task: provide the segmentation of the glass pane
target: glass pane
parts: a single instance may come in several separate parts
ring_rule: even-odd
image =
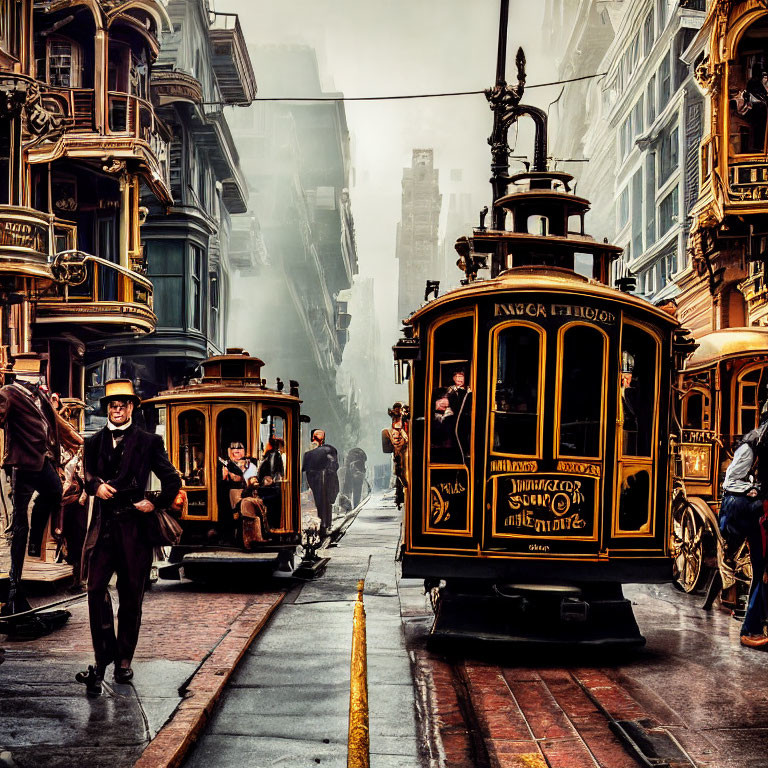
[[[453,464],[466,464],[471,450],[472,391],[471,382],[473,339],[473,320],[469,316],[444,323],[436,329],[433,339],[433,387],[431,395],[430,442],[430,461],[434,463]]]
[[[624,325],[622,335],[622,345],[621,400],[623,424],[622,451],[624,455],[651,456],[654,427],[656,418],[655,407],[657,373],[656,368],[656,341],[647,333],[632,325]]]
[[[702,393],[696,392],[689,394],[685,402],[684,428],[691,429],[702,429],[703,399]]]
[[[644,468],[629,471],[622,480],[619,503],[619,529],[623,531],[639,531],[648,525],[649,519],[651,481],[650,480],[650,471]]]
[[[162,275],[183,275],[183,267],[184,245],[181,241],[171,240],[147,240],[145,244],[147,255],[147,266],[149,276]]]
[[[598,330],[584,326],[575,326],[566,331],[563,341],[561,411],[559,451],[561,455],[573,456],[596,457],[600,454],[604,365],[604,337]]]
[[[590,253],[582,253],[578,252],[574,254],[574,271],[578,274],[591,279],[594,275],[594,256]]]
[[[742,404],[746,406],[756,406],[756,386],[754,385],[745,384],[742,389]]]
[[[523,455],[535,455],[537,447],[538,417],[538,385],[540,350],[540,334],[533,329],[523,326],[514,326],[501,331],[498,338],[497,367],[497,376],[494,394],[494,419],[493,450],[498,452]]]
[[[205,457],[206,448],[205,429],[205,416],[202,412],[195,410],[187,410],[179,414],[178,421],[179,447],[179,466],[185,486],[200,486],[205,485]]]
[[[160,277],[154,276],[152,280],[154,287],[154,296],[153,307],[158,319],[158,326],[162,327],[177,328],[183,328],[183,285],[181,277]]]
[[[251,483],[257,485],[257,494],[264,504],[267,512],[267,518],[270,528],[274,530],[283,529],[287,527],[288,515],[283,514],[285,488],[287,460],[286,451],[286,428],[287,422],[284,411],[274,408],[262,409],[262,416],[259,431],[260,452],[261,460],[258,464],[257,476]]]

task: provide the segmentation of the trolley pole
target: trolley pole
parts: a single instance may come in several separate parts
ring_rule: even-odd
[[[347,768],[370,768],[369,720],[367,678],[366,618],[363,600],[364,579],[360,579],[357,586],[358,592],[354,608],[351,659],[350,703],[349,718],[348,751]]]

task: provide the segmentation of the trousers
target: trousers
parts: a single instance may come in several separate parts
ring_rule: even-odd
[[[13,520],[11,528],[11,563],[9,571],[9,584],[12,595],[19,591],[27,543],[35,552],[40,550],[45,527],[51,515],[59,510],[62,498],[62,482],[52,461],[46,457],[42,468],[38,471],[14,468],[12,480],[13,490]],[[33,506],[31,516],[31,527],[28,517],[29,502],[36,490],[38,495]]]
[[[127,511],[115,516],[105,516],[102,520],[98,539],[90,556],[87,589],[90,627],[96,663],[102,670],[111,662],[130,664],[137,645],[142,615],[142,606],[146,582],[152,565],[153,547],[147,540],[142,513]],[[117,591],[119,603],[117,619],[117,634],[115,630],[112,601],[108,586],[112,576],[117,573]]]
[[[758,635],[763,633],[763,628],[768,617],[767,613],[768,607],[766,601],[768,594],[763,578],[766,564],[766,557],[763,547],[762,533],[759,521],[763,511],[763,504],[762,500],[745,496],[740,496],[724,492],[720,512],[720,529],[726,540],[738,537],[747,540],[753,576],[751,581],[747,611],[741,630],[741,635]]]

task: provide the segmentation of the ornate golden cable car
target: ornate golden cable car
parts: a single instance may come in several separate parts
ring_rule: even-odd
[[[519,87],[507,86],[502,77],[488,97],[495,110],[493,227],[485,228],[483,215],[471,238],[461,238],[456,246],[465,275],[463,286],[427,303],[404,321],[404,337],[393,348],[398,365],[409,378],[411,419],[402,557],[403,577],[423,578],[437,599],[433,637],[478,636],[487,638],[643,643],[621,583],[671,581],[669,506],[670,477],[669,420],[677,319],[665,311],[608,284],[611,263],[622,249],[590,238],[583,230],[589,202],[571,193],[571,175],[546,169],[546,115],[536,108],[519,105],[524,79],[522,50],[518,53]],[[536,121],[536,149],[532,170],[509,177],[506,173],[506,129],[522,113]],[[490,279],[477,279],[478,272],[490,268]]]
[[[164,437],[171,461],[182,475],[184,500],[181,521],[183,535],[180,544],[171,549],[169,560],[173,567],[183,566],[187,576],[213,564],[288,563],[300,539],[300,399],[295,381],[289,393],[268,388],[261,376],[262,361],[236,348],[202,362],[202,379],[161,393],[143,403],[148,424]],[[246,496],[257,496],[260,514],[255,518],[242,507]],[[269,451],[274,457],[269,468],[263,465],[270,460]]]

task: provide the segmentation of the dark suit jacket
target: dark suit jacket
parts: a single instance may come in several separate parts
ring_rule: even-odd
[[[39,391],[42,412],[38,409],[33,400],[15,386],[7,385],[0,388],[0,425],[5,431],[3,465],[31,471],[40,471],[43,466],[46,449],[50,448],[58,466],[61,446],[75,452],[80,446],[79,436],[75,430],[55,412],[45,392]]]
[[[151,473],[155,473],[161,484],[160,494],[153,502],[157,509],[166,508],[172,503],[181,486],[181,477],[168,458],[162,438],[133,425],[124,438],[123,452],[118,475],[113,478],[105,478],[105,459],[112,442],[112,435],[106,426],[85,441],[84,460],[85,487],[88,494],[94,497],[99,486],[104,482],[108,482],[119,491],[137,490],[139,498],[143,496]],[[101,500],[96,496],[85,547],[84,568],[87,567],[88,556],[98,540],[101,524]]]

